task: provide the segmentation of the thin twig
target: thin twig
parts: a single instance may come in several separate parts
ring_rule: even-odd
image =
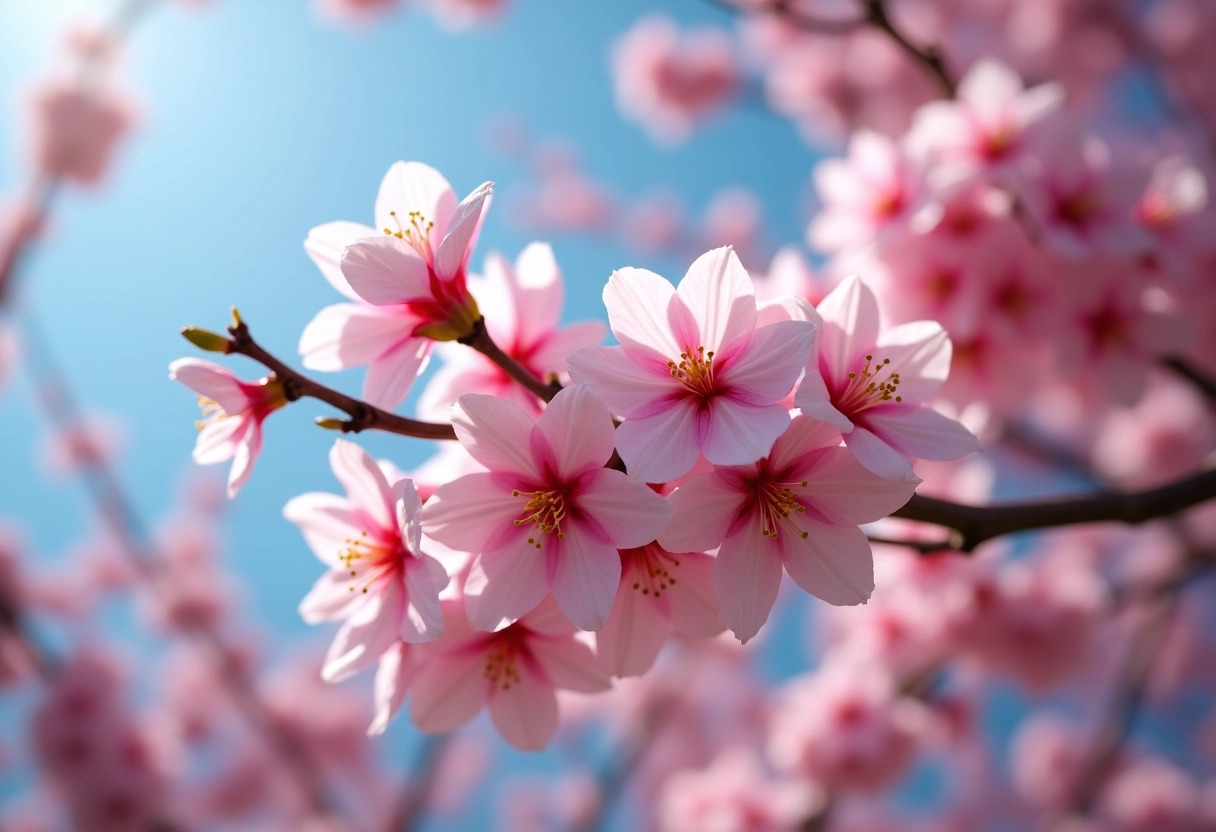
[[[479,318],[471,334],[459,339],[459,343],[466,345],[482,354],[505,372],[509,376],[546,403],[550,401],[562,388],[556,380],[548,383],[538,378],[499,347],[493,340],[489,334],[483,318]]]
[[[751,7],[745,8],[730,0],[705,0],[712,5],[735,12],[754,11],[771,13],[805,31],[822,34],[833,35],[847,34],[858,29],[868,22],[866,18],[848,19],[826,19],[813,17],[804,13],[795,7],[787,0],[773,0],[768,5],[756,8]]]
[[[444,755],[453,735],[449,733],[423,736],[423,744],[410,768],[409,780],[403,787],[389,827],[387,832],[413,832],[425,815]]]
[[[227,352],[247,356],[268,368],[283,385],[286,396],[291,401],[306,397],[323,401],[346,413],[351,418],[339,422],[337,426],[344,432],[357,432],[365,430],[377,430],[419,438],[437,440],[456,440],[456,433],[450,424],[430,423],[403,417],[381,409],[321,384],[286,365],[256,342],[243,321],[239,320],[227,329],[232,337]]]
[[[885,0],[866,0],[867,8],[866,22],[885,33],[911,58],[924,67],[948,98],[955,98],[957,94],[956,84],[946,71],[940,50],[934,46],[919,47],[911,42],[892,22],[887,11]]]
[[[1174,373],[1192,384],[1206,399],[1211,404],[1216,405],[1216,381],[1203,373],[1183,358],[1178,356],[1172,356],[1161,359],[1161,364]]]

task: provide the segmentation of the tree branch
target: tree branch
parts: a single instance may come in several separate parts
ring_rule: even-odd
[[[458,340],[458,342],[470,347],[483,355],[500,368],[508,375],[544,402],[549,402],[562,388],[558,382],[547,383],[534,375],[526,368],[497,346],[489,334],[483,318],[479,318],[471,334]]]
[[[1209,468],[1189,477],[1155,488],[1137,492],[1104,494],[1050,501],[1013,503],[984,506],[965,505],[916,494],[891,516],[942,526],[954,530],[949,540],[950,548],[969,553],[986,540],[1015,532],[1069,525],[1108,522],[1136,524],[1167,516],[1216,498],[1216,468]]]
[[[244,322],[238,318],[228,331],[232,337],[224,352],[247,356],[268,368],[283,385],[287,398],[292,401],[305,397],[312,398],[325,402],[346,413],[351,418],[338,422],[337,426],[345,433],[372,429],[419,438],[437,440],[456,440],[456,434],[451,425],[419,421],[388,412],[321,384],[293,369],[270,353],[255,341]],[[188,327],[182,333],[199,331]]]
[[[958,95],[956,85],[947,72],[939,49],[934,46],[917,47],[900,31],[894,26],[888,14],[884,0],[866,0],[867,9],[866,22],[889,36],[899,48],[928,72],[948,98],[954,98]]]
[[[1191,383],[1206,399],[1211,404],[1216,405],[1216,381],[1206,375],[1180,356],[1171,356],[1161,359],[1161,364],[1181,378]]]

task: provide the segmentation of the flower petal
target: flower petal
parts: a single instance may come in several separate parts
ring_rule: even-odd
[[[494,538],[505,530],[513,527],[513,521],[520,515],[522,504],[519,498],[512,496],[510,485],[503,482],[500,476],[487,472],[466,475],[439,487],[424,505],[421,520],[424,534],[454,549],[467,552],[479,552]]]
[[[978,439],[960,423],[928,407],[891,407],[875,408],[865,414],[862,424],[899,452],[915,458],[933,460],[954,460],[980,449]]]
[[[676,554],[679,564],[672,572],[672,577],[679,581],[671,586],[666,595],[670,602],[672,630],[682,635],[695,638],[708,638],[716,635],[724,629],[719,612],[719,604],[714,587],[714,557],[695,551]]]
[[[732,487],[721,474],[713,472],[692,477],[678,486],[669,498],[674,510],[666,529],[658,537],[659,544],[670,552],[702,552],[720,547],[729,528],[749,498],[744,492]]]
[[[305,251],[334,289],[349,299],[355,301],[360,299],[341,272],[340,263],[347,246],[361,239],[379,236],[382,232],[359,223],[344,221],[337,221],[324,224],[311,229],[304,244]]]
[[[407,338],[369,363],[363,386],[363,399],[372,405],[390,410],[398,406],[408,395],[416,378],[425,370],[434,342],[421,338]]]
[[[354,611],[338,631],[327,653],[322,670],[322,678],[329,683],[337,682],[376,663],[384,653],[398,641],[397,635],[403,604],[403,593],[399,581],[390,580],[378,585],[373,593],[363,597],[365,602]]]
[[[597,631],[605,626],[620,579],[621,569],[619,556],[614,546],[596,539],[577,524],[569,524],[562,539],[556,543],[551,585],[553,596],[562,610],[574,625],[582,630]]]
[[[920,480],[916,478],[894,480],[880,476],[864,468],[846,448],[830,448],[818,452],[809,468],[796,469],[795,476],[803,476],[809,484],[796,490],[800,500],[831,523],[847,525],[857,525],[875,521],[889,515],[909,500]]]
[[[814,324],[804,321],[781,321],[754,330],[745,347],[721,363],[721,372],[715,375],[722,387],[729,389],[731,398],[758,405],[765,405],[780,401],[792,390],[810,357],[816,334]]]
[[[668,309],[677,291],[665,278],[647,270],[635,268],[624,268],[613,272],[603,292],[603,299],[607,310],[612,331],[623,346],[651,350],[669,358],[676,358],[683,348],[677,343],[668,320]]]
[[[656,353],[650,353],[650,367],[639,364],[635,354],[628,353],[623,347],[591,345],[576,350],[567,360],[572,381],[576,383],[589,383],[596,394],[602,398],[614,412],[629,418],[634,414],[646,414],[661,406],[667,397],[681,389],[682,385],[670,376],[670,372]]]
[[[409,643],[431,642],[438,638],[444,632],[444,621],[439,595],[447,585],[449,578],[442,565],[436,559],[426,555],[407,557],[404,569],[405,601],[399,634],[402,641]]]
[[[399,642],[383,654],[378,665],[374,683],[374,718],[368,730],[369,737],[382,734],[400,709],[414,677],[414,664],[412,650],[408,645]]]
[[[239,414],[249,406],[250,400],[239,379],[225,367],[202,359],[184,358],[176,360],[169,365],[170,379],[181,383],[195,392],[216,402],[230,415]]]
[[[555,455],[559,475],[564,478],[572,477],[587,468],[603,466],[613,454],[615,440],[615,427],[607,406],[587,384],[578,384],[562,390],[551,400],[536,422],[536,428],[545,436]]]
[[[725,539],[715,560],[714,583],[719,600],[721,619],[744,644],[755,635],[766,621],[778,594],[782,573],[782,564],[775,543],[764,535],[759,514],[753,511],[744,525]]]
[[[596,655],[588,645],[574,638],[556,638],[552,639],[536,637],[528,640],[529,650],[550,683],[557,688],[586,693],[592,693],[606,690],[611,687],[611,680],[597,660]]]
[[[532,450],[532,435],[535,425],[532,419],[516,405],[493,396],[478,394],[465,394],[459,398],[453,407],[451,420],[458,438],[470,455],[488,469],[520,475],[529,479],[539,478],[539,471]]]
[[[489,685],[484,675],[484,654],[453,653],[438,656],[423,666],[413,682],[410,709],[411,722],[421,731],[428,733],[438,733],[452,730],[470,720],[486,703]]]
[[[345,571],[330,571],[323,574],[300,603],[298,609],[303,620],[309,624],[316,624],[326,621],[347,619],[355,607],[361,606],[367,598],[360,593],[352,592],[349,573]]]
[[[328,457],[335,476],[345,489],[352,505],[365,513],[377,526],[379,531],[387,531],[397,535],[395,498],[381,470],[372,457],[358,445],[349,441],[337,439]]]
[[[435,260],[436,273],[443,279],[450,280],[464,269],[480,229],[485,210],[489,207],[493,190],[493,182],[485,182],[465,198],[460,204],[453,215],[451,223],[439,245]]]
[[[875,350],[876,358],[890,360],[890,367],[899,373],[900,379],[898,391],[905,403],[923,402],[935,393],[948,376],[952,357],[952,346],[948,334],[937,321],[913,321],[890,329],[881,336]]]
[[[800,523],[808,535],[806,539],[789,539],[784,542],[785,566],[792,579],[807,592],[832,605],[853,605],[865,602],[874,589],[873,556],[869,544],[861,530],[855,526],[828,525],[807,520]]]
[[[590,478],[583,483],[576,498],[581,521],[591,527],[601,541],[618,548],[629,548],[641,546],[654,540],[665,530],[673,512],[671,504],[644,484],[633,481],[618,471],[602,468],[593,472]]]
[[[717,397],[711,401],[707,430],[701,449],[707,460],[716,465],[741,465],[753,463],[768,455],[776,441],[789,426],[791,418],[788,410],[780,404],[756,406],[727,397]]]
[[[525,751],[537,751],[543,749],[556,733],[558,722],[558,706],[553,688],[525,669],[517,682],[493,689],[490,695],[489,708],[492,719],[500,734],[515,748]]]
[[[398,161],[391,166],[382,181],[377,196],[374,215],[378,229],[395,232],[409,227],[409,212],[419,212],[424,220],[435,223],[432,233],[441,239],[448,231],[449,224],[457,206],[457,197],[452,187],[439,171],[424,163]]]
[[[615,676],[637,676],[646,673],[651,667],[671,633],[669,592],[666,598],[655,598],[634,588],[631,572],[624,575],[605,627],[596,636],[596,649],[603,666]]]
[[[823,327],[820,337],[820,362],[826,374],[834,380],[846,379],[854,359],[873,350],[879,334],[880,314],[876,299],[872,291],[857,276],[849,276],[816,306],[823,321]]]
[[[382,236],[358,241],[348,246],[341,260],[342,272],[352,289],[363,301],[375,305],[393,305],[430,297],[429,268],[424,259],[406,242],[393,236]]]
[[[863,427],[855,427],[851,432],[845,435],[846,446],[858,463],[871,472],[885,478],[896,480],[906,480],[915,477],[915,472],[908,458],[870,431]]]
[[[322,562],[331,568],[336,569],[342,567],[341,553],[346,547],[346,541],[365,530],[363,518],[347,499],[337,495],[319,492],[310,492],[293,498],[284,506],[283,513],[285,518],[299,527],[308,545]]]
[[[628,419],[616,429],[616,446],[626,465],[630,478],[637,481],[663,483],[684,475],[693,467],[699,455],[694,429],[695,406],[689,399],[671,403],[667,409],[646,417]]]
[[[299,349],[305,368],[323,371],[334,371],[368,364],[410,338],[414,328],[418,322],[414,316],[400,314],[398,309],[373,307],[363,303],[331,305],[318,312],[305,328],[300,338]]]
[[[248,481],[262,446],[263,434],[260,422],[250,419],[246,424],[244,432],[237,438],[227,484],[227,494],[230,499],[235,497],[241,487]]]
[[[683,345],[693,347],[704,346],[707,351],[716,351],[753,331],[756,323],[756,305],[752,281],[731,246],[727,246],[707,252],[694,261],[676,290],[678,295],[694,318],[700,337],[699,342]]]
[[[527,534],[522,532],[507,545],[479,555],[474,561],[465,582],[464,593],[466,609],[471,624],[478,630],[497,631],[517,620],[537,606],[549,591],[545,552],[527,541]]]

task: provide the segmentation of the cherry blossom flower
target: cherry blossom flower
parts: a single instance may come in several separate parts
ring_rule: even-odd
[[[532,243],[520,254],[514,267],[500,255],[490,254],[486,260],[483,280],[470,280],[486,312],[485,325],[495,344],[538,378],[566,381],[566,359],[577,347],[602,341],[606,329],[601,322],[583,322],[559,329],[564,290],[561,273],[548,244]],[[507,375],[500,367],[480,353],[461,345],[440,344],[438,349],[446,364],[430,381],[419,402],[418,411],[423,418],[446,420],[452,403],[463,393],[475,392],[493,395],[512,402],[536,415],[540,412],[536,396]]]
[[[619,589],[605,628],[597,634],[596,649],[608,670],[616,676],[640,675],[650,669],[662,647],[673,633],[695,638],[711,637],[724,630],[718,614],[713,585],[713,558],[701,552],[671,553],[654,542],[645,546],[620,551],[622,569]]]
[[[569,358],[572,380],[587,382],[625,421],[616,432],[615,442],[632,478],[648,482],[666,482],[689,472],[702,452],[712,464],[747,464],[764,456],[789,422],[789,412],[780,403],[792,388],[813,344],[814,326],[806,321],[785,320],[758,327],[753,283],[730,247],[710,251],[695,261],[677,289],[653,272],[635,268],[615,271],[603,293],[611,325],[621,347],[585,346]]]
[[[868,599],[874,587],[872,551],[858,525],[886,517],[910,498],[919,479],[894,480],[882,478],[863,468],[846,449],[839,447],[839,430],[805,416],[797,416],[766,457],[751,465],[722,467],[685,480],[670,497],[676,512],[658,542],[670,551],[706,551],[719,545],[714,576],[722,620],[743,643],[753,637],[764,623],[776,599],[783,567],[804,590],[832,604],[858,604]]]
[[[415,726],[428,733],[449,731],[468,721],[485,706],[498,730],[507,741],[520,750],[539,750],[549,743],[558,725],[558,707],[555,688],[591,693],[609,689],[610,680],[591,650],[551,597],[509,626],[492,634],[471,627],[459,601],[444,601],[445,633],[438,641],[420,648],[423,658],[411,690],[410,715]]]
[[[193,453],[194,461],[200,464],[211,464],[233,459],[228,481],[228,496],[233,498],[248,478],[262,446],[262,422],[271,413],[288,403],[282,383],[272,376],[268,376],[255,383],[241,382],[229,369],[201,359],[183,358],[170,364],[170,378],[180,382],[199,394],[199,403],[203,410],[203,419],[196,423],[200,432]]]
[[[135,119],[135,109],[128,99],[104,85],[85,90],[73,77],[51,80],[35,92],[32,102],[30,151],[34,168],[45,176],[62,178],[80,185],[95,185],[103,179],[111,164],[121,140],[130,130]]]
[[[956,459],[979,448],[975,437],[960,424],[922,404],[948,377],[952,344],[939,323],[928,321],[909,322],[883,332],[877,301],[872,290],[856,277],[849,277],[818,305],[822,335],[794,402],[806,414],[841,429],[847,447],[863,465],[881,476],[903,478],[913,475],[908,457],[942,460]]]
[[[395,162],[381,183],[374,210],[378,229],[343,220],[312,228],[304,247],[327,280],[353,303],[337,304],[321,310],[302,332],[299,348],[306,367],[327,372],[368,364],[362,397],[379,406],[394,407],[404,399],[429,356],[433,340],[453,340],[470,333],[480,314],[466,283],[467,262],[493,189],[490,183],[483,184],[458,205],[453,189],[439,172],[419,162]]]
[[[671,516],[671,506],[647,487],[603,466],[613,454],[613,422],[606,406],[583,384],[560,391],[535,422],[516,406],[491,396],[466,394],[453,407],[452,422],[462,446],[489,471],[466,475],[437,489],[423,510],[423,529],[430,536],[455,549],[478,553],[465,584],[466,603],[473,626],[487,630],[498,629],[533,609],[551,588],[562,611],[582,630],[603,629],[620,580],[621,564],[616,549],[643,546],[656,538]]]
[[[301,603],[299,612],[308,623],[343,619],[344,623],[332,643],[322,673],[326,681],[337,681],[374,663],[399,639],[411,644],[434,640],[444,631],[438,593],[448,584],[448,574],[438,560],[423,552],[419,517],[423,507],[411,479],[390,482],[370,455],[353,443],[338,439],[330,453],[331,468],[346,490],[346,497],[316,492],[295,497],[284,507],[284,516],[298,525],[317,557],[330,568]]]

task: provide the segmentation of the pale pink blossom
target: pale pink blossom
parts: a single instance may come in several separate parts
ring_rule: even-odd
[[[1083,762],[1084,737],[1076,724],[1054,714],[1040,714],[1023,722],[1013,740],[1010,753],[1013,784],[1022,797],[1040,808],[1059,809],[1070,796]]]
[[[825,797],[821,789],[809,784],[779,780],[765,772],[755,754],[741,747],[722,752],[706,769],[699,771],[683,770],[675,773],[664,783],[658,810],[660,832],[787,832],[797,828],[823,804]]]
[[[320,311],[302,332],[299,348],[306,367],[329,372],[368,364],[363,398],[379,406],[394,407],[404,399],[429,356],[433,340],[452,340],[470,333],[480,314],[466,283],[467,262],[493,189],[490,183],[483,184],[459,204],[448,182],[437,170],[418,162],[395,162],[382,181],[375,204],[375,228],[343,220],[312,228],[304,247],[330,284],[353,302],[330,306]]]
[[[906,478],[913,474],[908,457],[941,460],[956,459],[978,449],[976,438],[959,423],[924,405],[948,377],[951,357],[951,340],[939,323],[921,320],[883,330],[875,293],[857,277],[850,277],[831,292],[818,307],[821,335],[794,402],[807,415],[830,424],[842,431],[846,445],[863,466],[884,477]]]
[[[262,444],[262,423],[268,415],[288,403],[282,384],[272,375],[253,383],[241,381],[230,371],[219,365],[199,359],[183,358],[170,364],[170,377],[199,394],[199,403],[203,411],[203,419],[196,423],[200,432],[193,453],[194,461],[200,464],[211,464],[233,459],[228,481],[228,496],[233,498],[251,473]]]
[[[419,648],[424,657],[413,682],[410,709],[413,724],[426,733],[449,731],[468,721],[485,706],[498,730],[507,741],[520,750],[538,750],[546,746],[558,728],[557,688],[592,693],[609,689],[611,681],[591,650],[551,597],[509,626],[492,634],[473,628],[465,616],[460,601],[444,601],[446,633],[437,641]]]
[[[817,783],[830,790],[878,791],[899,778],[911,763],[926,729],[927,714],[917,702],[900,697],[891,678],[877,667],[836,664],[795,680],[783,688],[769,728],[768,753],[781,772]]]
[[[1166,760],[1154,757],[1146,757],[1134,761],[1117,772],[1106,784],[1100,799],[1097,813],[1111,832],[1156,832],[1163,829],[1172,832],[1200,832],[1211,828],[1202,811],[1200,788],[1191,775]]]
[[[347,24],[364,25],[382,15],[399,10],[401,6],[401,0],[313,0],[314,11],[320,17],[330,21]]]
[[[626,117],[641,124],[656,140],[672,144],[683,142],[696,124],[725,105],[740,83],[738,63],[729,37],[718,29],[702,28],[681,32],[676,23],[668,17],[655,15],[641,19],[615,44],[612,55],[612,69],[617,106]]]
[[[559,329],[564,293],[562,274],[548,244],[532,243],[519,256],[514,266],[498,254],[487,256],[483,280],[471,279],[470,283],[486,312],[485,327],[496,345],[540,380],[568,381],[566,360],[579,346],[601,342],[607,330],[601,322],[583,322]],[[417,408],[423,418],[446,421],[451,406],[461,394],[473,392],[493,395],[512,402],[535,415],[540,413],[536,396],[507,375],[502,368],[478,352],[461,345],[439,345],[445,366],[429,381]]]
[[[39,449],[40,462],[44,470],[53,477],[64,478],[84,469],[101,464],[108,464],[118,456],[125,443],[125,432],[120,421],[112,416],[100,414],[77,417],[74,423],[61,426],[44,438]]]
[[[863,468],[846,449],[839,447],[839,430],[799,415],[774,445],[768,456],[749,466],[716,467],[712,473],[695,476],[682,483],[670,497],[676,512],[658,542],[670,551],[706,551],[719,545],[714,576],[722,620],[744,643],[759,631],[776,599],[783,567],[801,588],[831,604],[859,604],[868,599],[874,587],[872,551],[858,525],[874,521],[891,513],[911,498],[919,479],[892,480],[880,477]]]
[[[975,64],[959,82],[957,99],[949,101],[934,101],[924,105],[916,112],[914,125],[908,137],[910,152],[932,167],[931,177],[937,187],[948,186],[976,174],[999,175],[1009,171],[1024,158],[1032,144],[1036,125],[1060,107],[1064,91],[1058,84],[1050,83],[1026,89],[1014,71],[1002,63],[988,59]]]
[[[135,109],[128,99],[104,84],[85,87],[72,78],[50,80],[33,94],[29,145],[33,168],[44,176],[64,179],[78,185],[94,185],[104,178],[116,153],[120,140],[131,130],[135,117]]]
[[[671,553],[654,542],[642,547],[620,550],[622,572],[616,598],[604,629],[597,634],[596,649],[606,668],[615,676],[640,675],[649,670],[662,647],[674,632],[694,639],[715,636],[724,629],[718,615],[713,582],[713,558],[703,553],[691,552]]]
[[[901,146],[889,138],[867,130],[858,130],[850,140],[847,159],[828,159],[817,165],[814,174],[816,187],[824,205],[808,227],[808,241],[812,247],[825,252],[847,251],[873,245],[881,246],[888,243],[896,233],[908,230],[923,232],[931,229],[940,217],[940,208],[929,201],[922,170],[909,158]]]
[[[491,396],[466,394],[453,407],[452,422],[463,447],[489,471],[467,475],[437,489],[423,509],[423,528],[428,535],[458,550],[478,553],[463,589],[470,619],[478,629],[495,630],[533,609],[551,589],[560,608],[580,630],[603,629],[620,581],[621,565],[617,549],[642,546],[655,539],[670,519],[671,506],[646,486],[604,466],[613,453],[613,423],[607,407],[584,384],[562,389],[535,421],[516,406]]]
[[[1214,214],[1208,196],[1207,181],[1202,171],[1186,156],[1170,156],[1155,164],[1148,185],[1132,211],[1136,221],[1150,233],[1156,243],[1153,255],[1170,275],[1184,281],[1189,280],[1196,259],[1213,250],[1214,244],[1210,232]]]
[[[752,281],[730,247],[707,252],[694,262],[677,289],[655,273],[634,268],[615,271],[603,293],[611,325],[620,347],[585,346],[569,358],[572,379],[587,382],[625,422],[617,429],[615,442],[632,478],[648,482],[667,482],[688,472],[702,453],[712,464],[747,464],[764,456],[789,423],[789,413],[782,404],[811,352],[815,331],[808,321],[783,320],[759,327]]]
[[[499,18],[507,6],[507,0],[424,0],[440,25],[449,30],[458,32],[489,23]]]
[[[444,631],[438,593],[448,585],[448,575],[441,563],[423,551],[419,517],[423,507],[411,479],[390,482],[374,460],[356,444],[338,439],[330,453],[331,468],[346,491],[346,497],[316,492],[295,497],[284,507],[284,516],[299,526],[308,544],[329,570],[300,604],[300,613],[309,624],[338,619],[343,621],[326,658],[322,674],[327,681],[337,681],[378,661],[399,639],[409,643],[432,641]]]

